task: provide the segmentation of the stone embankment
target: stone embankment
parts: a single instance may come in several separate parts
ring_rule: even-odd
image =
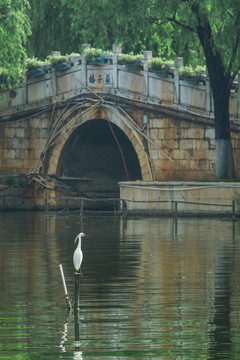
[[[120,194],[122,209],[125,213],[132,214],[144,214],[179,215],[210,215],[220,216],[224,215],[231,216],[236,216],[240,215],[239,209],[240,199],[240,183],[208,182],[177,182],[120,182]]]
[[[36,209],[34,198],[33,190],[31,187],[27,188],[22,188],[16,185],[0,185],[0,209],[1,211],[10,210],[32,210]]]

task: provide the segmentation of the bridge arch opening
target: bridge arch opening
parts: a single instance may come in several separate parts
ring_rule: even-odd
[[[119,196],[119,190],[118,181],[129,181],[142,180],[141,169],[136,152],[131,142],[125,134],[119,127],[107,120],[103,119],[93,119],[85,122],[76,128],[72,133],[62,149],[58,170],[58,174],[70,185],[84,194],[94,196],[100,198],[110,198]]]

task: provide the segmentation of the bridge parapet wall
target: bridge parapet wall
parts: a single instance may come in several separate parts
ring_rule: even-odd
[[[30,78],[16,86],[11,90],[1,92],[0,110],[2,119],[8,119],[12,117],[20,116],[24,113],[50,104],[54,104],[71,99],[77,96],[90,94],[93,92],[100,94],[111,94],[120,97],[139,101],[143,103],[158,105],[169,108],[186,111],[192,111],[201,115],[213,118],[213,105],[211,92],[208,80],[206,75],[202,75],[200,85],[192,85],[180,79],[178,67],[171,68],[168,77],[160,77],[150,70],[148,66],[148,60],[151,56],[151,52],[145,51],[140,70],[128,70],[125,65],[120,65],[121,53],[117,46],[113,44],[113,57],[110,64],[100,65],[89,65],[84,55],[77,57],[70,57],[71,67],[65,71],[57,71],[53,68],[49,66],[48,70],[45,75],[34,78]],[[232,90],[230,102],[230,114],[232,121],[238,122],[239,118],[238,104],[240,97],[240,91]],[[176,64],[179,60],[182,64],[182,59],[178,57]]]

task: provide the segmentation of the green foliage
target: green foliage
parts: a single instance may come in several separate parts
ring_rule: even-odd
[[[167,29],[163,28],[159,28],[157,24],[149,24],[149,20],[146,14],[150,15],[151,9],[151,1],[149,7],[147,0],[138,1],[134,0],[115,0],[114,2],[109,0],[44,0],[29,0],[31,7],[30,13],[32,21],[32,34],[29,39],[28,48],[29,56],[36,56],[43,59],[54,50],[59,50],[63,53],[69,53],[78,50],[83,43],[90,43],[92,47],[105,49],[111,48],[113,43],[122,44],[123,52],[130,52],[139,53],[145,50],[152,49],[155,55],[161,55],[168,58],[174,55],[170,45],[171,41],[168,36],[172,28],[170,24]]]
[[[163,70],[167,67],[173,66],[174,62],[169,60],[167,61],[163,59],[160,57],[154,57],[148,60],[148,65],[151,70]]]
[[[161,15],[155,7],[156,12],[155,19],[158,18],[161,22],[168,18],[173,27],[174,41],[173,45],[176,52],[178,48],[178,56],[183,56],[186,64],[194,66],[201,63],[201,58],[207,60],[206,55],[222,59],[224,68],[226,72],[234,72],[239,66],[238,60],[240,55],[239,39],[240,23],[240,2],[237,0],[205,0],[201,1],[191,0],[186,1],[170,0],[161,8]],[[203,48],[209,46],[208,53]]]
[[[87,59],[91,59],[93,61],[104,52],[102,51],[104,50],[92,47],[91,48],[87,48],[84,50],[84,54],[85,54]]]
[[[80,56],[80,53],[75,52],[71,52],[69,56],[73,56],[72,57],[76,56]]]
[[[131,53],[129,54],[121,54],[120,61],[121,64],[133,64],[142,59],[143,59],[143,55],[141,54],[133,55],[135,54]]]
[[[101,49],[90,47],[91,48],[86,48],[84,51],[84,53],[88,59],[89,58],[97,57],[104,52],[103,51],[102,49]]]
[[[68,56],[66,55],[54,56],[56,55],[49,55],[46,59],[46,61],[50,63],[53,66],[60,64],[67,61],[68,60]]]
[[[197,27],[199,23],[204,25],[205,21],[210,25],[212,47],[214,51],[224,54],[225,69],[233,71],[238,67],[239,48],[236,44],[240,23],[239,19],[240,5],[239,0],[205,0],[201,1],[191,0],[157,0],[117,0],[113,1],[107,0],[29,0],[31,6],[32,32],[28,47],[30,53],[43,59],[53,50],[59,50],[64,53],[75,51],[84,43],[90,43],[93,48],[111,48],[113,43],[121,43],[123,52],[128,53],[132,51],[136,54],[152,49],[154,56],[170,59],[179,56],[184,57],[184,63],[191,66],[204,65],[205,61],[204,52],[197,34]],[[232,56],[236,48],[237,52]]]
[[[28,14],[31,19],[31,23],[32,33],[28,40],[27,47],[28,56],[30,57],[35,56],[43,60],[53,51],[60,50],[62,53],[67,54],[77,50],[79,48],[78,44],[73,44],[72,40],[75,35],[70,32],[71,24],[71,14],[69,13],[71,10],[69,6],[64,6],[60,0],[29,0],[30,6]]]
[[[10,73],[6,68],[0,67],[0,88],[10,88],[13,81],[12,77]]]
[[[22,69],[24,61],[26,57],[26,47],[27,37],[31,34],[29,18],[27,14],[29,7],[29,2],[26,0],[1,0],[0,3],[0,49],[0,61],[1,67],[7,71],[8,75],[11,80],[7,85],[9,87],[12,81],[18,81],[22,74]]]
[[[184,77],[189,78],[197,78],[195,77],[199,76],[199,72],[198,72],[195,70],[190,66],[185,66],[180,68],[180,76],[184,78]]]
[[[97,48],[90,47],[92,48],[86,48],[84,49],[84,53],[87,59],[87,62],[91,64],[105,64],[110,63],[110,61],[112,58],[112,53],[111,51],[105,52],[101,49]]]
[[[195,69],[195,71],[199,73],[199,74],[204,73],[206,73],[206,66],[197,65]]]
[[[31,70],[42,67],[44,65],[44,61],[42,61],[38,59],[35,57],[31,58],[27,58],[25,62],[25,63],[27,70]]]

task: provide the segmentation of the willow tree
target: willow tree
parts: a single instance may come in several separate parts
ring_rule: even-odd
[[[29,8],[29,4],[27,0],[1,0],[0,5],[0,65],[2,69],[5,69],[11,78],[13,80],[17,81],[20,77],[22,73],[24,60],[26,57],[26,45],[27,39],[31,32],[29,18],[27,12]]]
[[[240,4],[239,0],[170,0],[162,8],[159,12],[149,17],[149,21],[156,23],[160,26],[165,26],[165,24],[170,22],[176,27],[182,29],[182,36],[192,39],[195,37],[199,42],[203,51],[209,76],[209,79],[213,97],[215,121],[216,159],[216,177],[227,178],[235,178],[235,171],[230,131],[229,103],[231,87],[240,67]],[[160,1],[154,1],[155,5],[155,12],[159,9]]]
[[[136,53],[151,49],[157,57],[159,51],[166,57],[174,56],[174,50],[171,46],[171,39],[167,27],[158,28],[158,25],[146,21],[140,25],[138,20],[144,8],[138,8],[139,14],[135,12],[138,1],[134,0],[129,1],[115,0],[116,1],[103,0],[29,0],[30,6],[29,15],[31,19],[32,34],[29,38],[27,49],[29,56],[36,56],[43,59],[53,50],[60,50],[63,54],[67,54],[80,51],[82,43],[89,43],[94,47],[101,48],[105,50],[111,49],[113,43],[121,44],[124,52],[130,52],[132,51]]]
[[[62,4],[60,0],[29,0],[30,5],[29,16],[31,20],[31,27],[32,33],[28,40],[27,48],[29,57],[35,56],[43,60],[55,50],[59,51],[63,54],[69,54],[74,51],[77,51],[75,42],[74,44],[75,34],[70,30],[71,24],[71,13],[70,15],[71,8]],[[72,0],[70,0],[71,4]]]

